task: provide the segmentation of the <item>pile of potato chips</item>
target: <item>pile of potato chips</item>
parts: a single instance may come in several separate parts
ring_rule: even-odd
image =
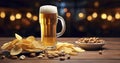
[[[68,54],[75,55],[78,53],[76,52],[83,52],[86,51],[78,47],[75,47],[75,45],[70,43],[65,42],[61,43],[63,42],[58,42],[56,45],[56,49],[59,51],[63,51]]]
[[[13,55],[17,55],[24,51],[31,52],[37,52],[45,49],[44,48],[40,43],[40,42],[37,41],[34,36],[30,36],[25,39],[23,39],[20,35],[16,34],[15,35],[16,39],[13,40],[4,44],[3,45],[1,48],[1,49],[10,51],[10,54]],[[65,42],[58,42],[56,45],[56,50],[59,51],[65,51],[65,53],[70,54],[77,54],[77,52],[82,52],[86,51],[78,47],[75,47],[74,44],[69,43]]]
[[[42,50],[44,49],[42,48],[44,47],[40,46],[40,42],[38,42],[37,39],[36,41],[34,36],[30,36],[25,39],[23,39],[20,35],[16,34],[15,35],[15,36],[17,38],[12,41],[8,42],[4,44],[2,44],[4,45],[0,48],[4,50],[9,50],[11,55],[16,55],[21,53],[22,51],[35,52]]]

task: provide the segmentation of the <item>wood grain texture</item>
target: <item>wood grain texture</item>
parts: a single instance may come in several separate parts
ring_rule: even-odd
[[[105,40],[106,40],[106,44],[104,46],[105,50],[104,48],[103,52],[101,56],[96,49],[96,51],[88,51],[81,53],[80,53],[76,56],[72,56],[70,60],[60,61],[59,58],[51,59],[45,59],[31,58],[26,58],[25,60],[21,60],[17,59],[18,60],[6,59],[8,58],[1,60],[0,59],[0,63],[120,63],[120,38],[101,38]],[[57,40],[60,42],[69,42],[73,43],[80,38],[58,38]],[[15,38],[0,38],[0,46],[4,43],[14,39]],[[37,40],[40,40],[40,38],[37,38]],[[1,49],[0,51],[2,51]]]

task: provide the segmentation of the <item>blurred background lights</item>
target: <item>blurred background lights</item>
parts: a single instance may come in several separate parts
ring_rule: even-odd
[[[39,7],[40,5],[39,1],[38,3],[37,1],[35,4],[36,7]]]
[[[27,18],[31,18],[32,16],[33,15],[29,12],[27,12],[26,15]]]
[[[13,15],[11,15],[10,18],[11,21],[15,21],[15,16]]]
[[[33,20],[36,21],[38,20],[38,17],[37,16],[33,16]]]
[[[60,6],[63,7],[67,6],[66,5],[66,3],[62,2],[61,2]]]
[[[118,13],[116,13],[115,16],[116,19],[120,19],[120,14]]]
[[[93,18],[97,18],[98,15],[95,11],[92,15]]]
[[[66,12],[69,10],[66,8],[63,9],[65,13]]]
[[[108,15],[107,20],[110,21],[113,19],[111,15]]]
[[[15,19],[21,19],[22,15],[19,13],[17,13],[15,17],[17,18]]]
[[[18,30],[22,27],[19,25],[17,25],[15,26],[16,30]]]
[[[104,19],[108,18],[107,17],[107,14],[103,13],[102,15],[101,13],[101,18]]]
[[[66,14],[66,18],[67,16],[69,18],[71,15],[70,11],[69,13],[68,11]]]
[[[5,18],[6,15],[5,12],[2,11],[0,14],[0,16],[1,18]]]
[[[99,2],[97,1],[95,1],[94,4],[95,7],[98,7],[99,6]]]
[[[79,18],[84,18],[85,17],[84,13],[80,12],[78,15]]]
[[[93,20],[92,19],[92,16],[88,16],[87,19],[89,21]]]
[[[79,26],[79,31],[83,32],[84,31],[84,27],[83,26]]]

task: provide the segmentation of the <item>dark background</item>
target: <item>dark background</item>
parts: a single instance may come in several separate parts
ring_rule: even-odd
[[[61,16],[65,19],[66,25],[66,30],[63,36],[62,37],[98,37],[120,37],[120,0],[0,0],[0,37],[14,37],[14,33],[17,33],[22,36],[26,37],[30,35],[37,36],[35,37],[40,37],[40,33],[39,18],[39,7],[43,5],[54,5],[58,7],[58,11],[60,16]],[[57,29],[58,33],[61,29],[61,25],[62,24],[58,23]],[[107,17],[106,19],[102,19],[101,16],[103,13],[107,15]],[[19,14],[17,13],[21,14],[21,18],[19,19],[15,18],[16,14]],[[92,17],[93,13],[97,13],[97,17]],[[28,12],[31,16],[28,18],[26,15]]]

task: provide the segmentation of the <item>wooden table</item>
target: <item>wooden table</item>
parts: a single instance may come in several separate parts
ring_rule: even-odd
[[[104,48],[103,53],[101,56],[98,52],[99,51],[88,51],[81,53],[80,53],[76,56],[72,56],[70,60],[61,61],[57,58],[53,59],[39,59],[35,57],[36,58],[26,58],[25,60],[21,60],[17,59],[16,60],[10,59],[5,58],[5,59],[0,60],[0,63],[120,63],[120,38],[101,38],[105,40],[106,40],[106,45],[104,45],[105,50]],[[79,39],[77,38],[58,38],[58,41],[73,42]],[[15,38],[0,38],[0,46],[4,43],[14,39]],[[40,40],[39,38],[36,39]],[[0,51],[2,51],[1,49]]]

